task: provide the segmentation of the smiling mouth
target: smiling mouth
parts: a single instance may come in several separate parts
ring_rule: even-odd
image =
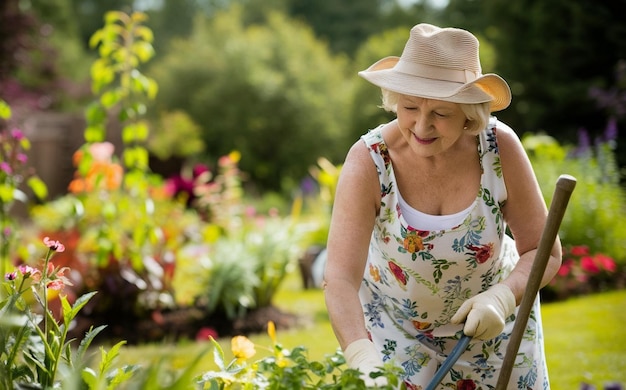
[[[427,145],[431,144],[437,140],[437,138],[426,138],[428,139],[421,138],[415,135],[414,136],[414,137],[418,143],[423,145]]]

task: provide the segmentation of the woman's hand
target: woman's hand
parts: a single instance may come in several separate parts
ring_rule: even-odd
[[[373,343],[368,339],[358,339],[348,345],[344,352],[344,356],[349,367],[358,370],[362,373],[361,377],[368,387],[381,386],[385,386],[389,383],[383,375],[376,378],[371,378],[369,373],[381,371],[383,364]]]
[[[482,340],[489,340],[499,335],[504,329],[506,318],[513,314],[516,306],[516,300],[514,295],[510,288],[503,284],[496,284],[487,290],[464,302],[456,313],[451,319],[451,323],[459,324],[465,321],[464,332],[467,335]]]

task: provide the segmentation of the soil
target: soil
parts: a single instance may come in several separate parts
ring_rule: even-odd
[[[310,324],[311,320],[295,314],[286,312],[272,305],[250,311],[242,317],[234,320],[229,320],[224,313],[214,313],[207,315],[204,309],[197,307],[185,308],[160,312],[155,311],[147,318],[129,318],[128,313],[121,315],[110,313],[103,315],[77,317],[75,324],[69,332],[69,337],[81,340],[91,326],[96,327],[102,325],[107,326],[97,337],[95,342],[118,342],[124,340],[130,345],[165,341],[194,340],[201,338],[208,338],[209,334],[215,338],[220,337],[231,337],[237,335],[248,335],[267,332],[267,322],[272,321],[278,330],[283,330]]]

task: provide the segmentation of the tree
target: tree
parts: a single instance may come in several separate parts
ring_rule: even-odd
[[[562,139],[570,139],[579,127],[586,127],[592,131],[603,130],[606,118],[589,97],[589,87],[611,85],[614,79],[614,69],[619,59],[626,59],[626,26],[623,22],[623,11],[626,7],[626,0],[620,0],[599,2],[591,0],[568,1],[564,0],[545,2],[526,0],[512,2],[505,0],[484,0],[482,6],[490,22],[486,35],[496,46],[498,57],[497,67],[502,76],[510,83],[514,96],[512,108],[501,114],[523,131],[535,131],[544,130]]]
[[[305,0],[290,0],[288,13],[292,16],[303,20],[311,26],[319,38],[327,42],[333,52],[352,54],[365,39],[379,28],[381,17],[381,0],[361,0],[352,2],[332,0],[319,0],[315,1]]]
[[[242,9],[235,7],[229,11],[220,13],[209,21],[204,17],[197,18],[191,36],[184,40],[175,41],[165,57],[153,63],[150,72],[160,85],[157,110],[184,110],[202,127],[206,153],[204,158],[213,161],[233,150],[238,150],[243,155],[240,167],[260,189],[280,190],[292,187],[307,174],[309,168],[321,156],[334,160],[348,148],[344,136],[346,129],[346,109],[351,91],[350,83],[346,82],[345,61],[330,55],[326,46],[317,41],[309,28],[289,20],[281,13],[271,12],[264,25],[242,25]]]

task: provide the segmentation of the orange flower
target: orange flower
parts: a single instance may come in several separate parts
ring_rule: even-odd
[[[408,232],[403,242],[403,246],[408,252],[413,253],[423,250],[424,246],[422,238],[414,231]]]
[[[380,280],[380,273],[378,268],[370,264],[369,269],[370,274],[375,282],[379,282]]]

